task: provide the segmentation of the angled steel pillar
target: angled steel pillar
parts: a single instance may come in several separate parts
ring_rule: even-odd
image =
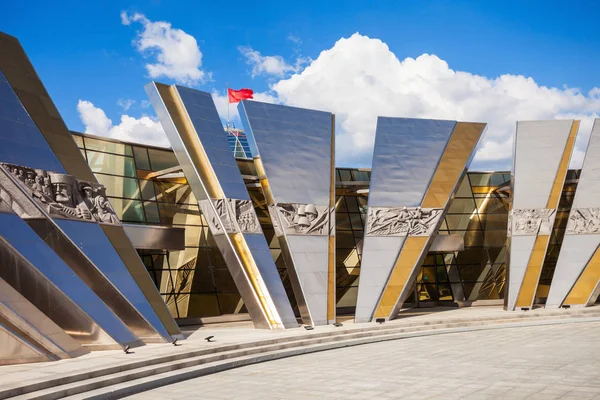
[[[486,124],[435,120],[378,117],[369,196],[355,322],[368,322],[375,318],[394,318],[411,291],[414,280],[443,220],[447,207],[463,177],[474,154],[474,150],[484,131]]]
[[[22,340],[35,347],[49,359],[62,359],[80,356],[89,352],[38,309],[4,280],[0,278],[0,324],[12,333],[19,336]],[[0,344],[0,364],[16,362],[11,360],[13,351],[7,352],[5,347]]]
[[[146,86],[146,90],[161,122],[190,186],[209,225],[210,230],[223,256],[255,326],[262,328],[281,328],[298,327],[297,322],[258,221],[254,208],[231,150],[222,124],[210,94],[174,85],[168,86],[153,82]]]
[[[576,306],[588,306],[594,304],[598,296],[600,288],[600,176],[598,172],[600,168],[600,119],[596,119],[594,124],[582,167],[581,173],[573,201],[566,229],[546,303],[546,308],[556,308],[563,305]]]
[[[530,309],[533,305],[540,276],[562,191],[580,121],[567,120],[518,122],[513,145],[512,193],[513,199],[509,219],[509,230],[507,267],[508,275],[508,289],[505,298],[505,308],[510,311],[517,308]]]
[[[86,192],[82,186],[80,196],[88,203],[93,200],[96,211],[92,210],[94,218],[90,219],[86,212],[73,218],[55,219],[57,225],[69,237],[118,289],[165,341],[171,341],[173,337],[183,337],[138,255],[117,218],[110,212],[111,208],[103,194],[98,189],[98,182],[77,147],[72,137],[17,39],[0,32],[0,91],[4,105],[0,109],[3,115],[0,139],[7,144],[0,149],[0,162],[14,164],[55,173],[58,181],[50,183],[54,186],[64,184],[68,187],[70,182],[60,182],[59,174],[72,175],[80,186],[85,184],[91,189],[92,198],[87,198]],[[70,204],[70,208],[85,209],[77,204]]]
[[[334,206],[335,202],[334,117],[332,113],[244,100],[238,107],[250,145],[254,147],[255,162],[267,202],[277,237],[279,241],[303,322],[312,325],[322,325],[335,321],[335,239]]]

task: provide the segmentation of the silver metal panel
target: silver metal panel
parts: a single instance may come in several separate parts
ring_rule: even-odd
[[[573,122],[572,120],[555,120],[551,121],[518,121],[515,140],[513,196],[513,209],[527,209],[546,208],[549,196],[552,189],[561,160]]]
[[[41,351],[33,345],[17,334],[8,327],[3,325],[1,317],[0,320],[0,365],[5,365],[25,363],[49,361],[55,360],[52,355]]]
[[[355,322],[370,322],[374,313],[405,240],[406,236],[390,236],[386,237],[366,236],[363,242],[363,247],[361,267],[359,281],[357,303],[355,315]]]
[[[307,236],[287,236],[287,241],[293,258],[294,264],[311,320],[314,325],[326,325],[328,322],[327,314],[328,272],[328,246],[329,240],[327,236]]]
[[[434,238],[432,245],[429,250],[431,252],[437,251],[438,252],[445,252],[464,251],[464,235],[439,235]]]
[[[161,226],[138,225],[128,224],[124,224],[123,227],[133,246],[137,249],[162,250],[185,250],[185,228],[180,228]]]
[[[200,140],[226,198],[250,200],[250,198],[231,150],[214,102],[210,93],[196,90],[176,85],[177,90],[197,134]]]
[[[83,283],[28,225],[15,214],[0,213],[0,271],[1,277],[64,330],[81,343],[97,345],[106,345],[116,342],[123,346],[128,345],[135,346],[142,345],[141,341],[128,329],[88,286]]]
[[[295,316],[280,276],[276,268],[273,263],[273,258],[265,238],[262,234],[244,234],[244,238],[246,242],[266,287],[285,328],[297,327],[298,323]]]
[[[238,107],[249,142],[253,142],[256,150],[255,156],[260,155],[275,202],[286,203],[314,204],[320,206],[325,206],[329,204],[331,168],[332,128],[332,114],[328,112],[250,101],[242,101]]]
[[[378,117],[371,176],[369,198],[369,207],[396,207],[400,206],[415,207],[420,205],[456,123],[455,121]]]
[[[600,244],[600,234],[593,235],[565,235],[562,244],[560,253],[557,262],[551,284],[545,308],[557,308],[561,306]]]
[[[183,103],[218,181],[227,199],[210,199],[208,190],[202,181],[199,165],[195,165],[189,153],[200,149],[187,149],[185,144],[161,96],[156,82],[146,86],[146,90],[166,132],[177,158],[192,190],[208,222],[213,236],[247,308],[255,327],[268,328],[276,327],[280,319],[283,326],[298,326],[290,322],[293,317],[288,298],[279,296],[281,281],[273,286],[269,285],[277,271],[271,256],[263,257],[269,250],[266,242],[253,222],[256,217],[252,208],[254,218],[251,222],[244,210],[245,201],[250,199],[228,144],[227,139],[210,94],[179,87],[177,87],[177,94]],[[268,312],[276,314],[271,321],[263,308],[255,288],[241,258],[232,242],[237,234],[243,235],[244,241],[241,246],[252,245],[250,251],[261,276],[255,277],[263,291],[261,295],[272,308]],[[263,239],[255,239],[251,231]]]
[[[87,354],[89,351],[80,346],[76,341],[67,334],[57,325],[5,281],[0,278],[0,318],[10,324],[23,333],[40,346],[59,358],[65,358],[76,357],[80,355]]]
[[[600,208],[600,119],[596,119],[593,126],[590,139],[586,153],[572,206],[573,209],[584,208]]]
[[[170,336],[118,254],[99,225],[94,223],[89,223],[70,220],[54,220],[61,229],[83,252],[99,269],[104,275],[134,307],[152,326],[160,335],[169,340]]]
[[[47,142],[25,109],[10,85],[0,70],[0,143],[0,162],[5,162],[19,164],[25,164],[33,168],[37,168],[64,173],[66,172]]]
[[[509,265],[510,271],[509,276],[507,300],[507,309],[510,311],[514,310],[518,296],[531,255],[536,240],[536,236],[516,236],[511,238],[509,256]]]

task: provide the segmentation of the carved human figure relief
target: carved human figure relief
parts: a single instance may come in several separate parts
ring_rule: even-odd
[[[280,231],[288,235],[329,235],[329,217],[330,211],[328,206],[319,206],[312,204],[286,203],[278,203],[271,207],[276,213]]]
[[[600,208],[582,208],[578,209],[573,209],[570,214],[566,229],[566,234],[589,234],[600,233]]]
[[[443,211],[442,209],[414,207],[370,207],[368,211],[367,224],[367,236],[428,236],[433,234],[437,226]]]
[[[553,226],[556,213],[556,209],[513,209],[510,215],[510,219],[512,228],[510,232],[510,236],[537,235],[550,235]]]
[[[59,218],[87,220],[116,225],[121,224],[106,196],[106,190],[103,185],[78,180],[70,175],[10,164],[2,164],[29,192],[34,199],[39,204],[53,217]]]

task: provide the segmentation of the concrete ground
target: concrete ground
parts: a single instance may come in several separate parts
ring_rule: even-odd
[[[456,333],[391,341],[334,350],[288,358],[239,368],[178,383],[129,397],[135,399],[277,399],[542,399],[589,399],[600,398],[600,322],[572,323]],[[475,309],[464,313],[479,314]]]

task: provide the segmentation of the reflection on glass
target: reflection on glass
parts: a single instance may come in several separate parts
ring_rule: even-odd
[[[135,177],[136,173],[133,160],[132,158],[111,154],[89,151],[86,151],[88,163],[93,172],[96,172],[131,177]]]
[[[85,137],[84,139],[86,150],[94,150],[103,152],[112,153],[129,156],[132,156],[132,150],[130,145],[104,140],[97,139],[89,137]]]

